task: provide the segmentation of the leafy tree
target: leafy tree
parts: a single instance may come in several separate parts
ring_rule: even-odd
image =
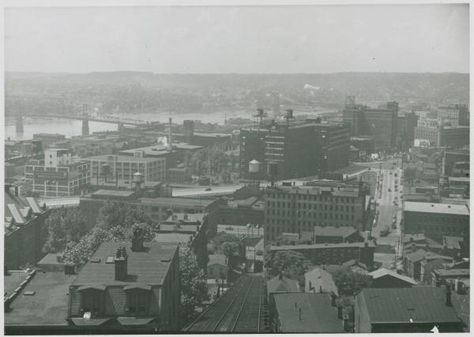
[[[97,225],[101,228],[106,229],[106,230],[116,226],[123,227],[129,227],[135,223],[143,223],[152,224],[152,222],[148,215],[143,211],[142,207],[128,204],[121,202],[112,202],[108,201],[99,211],[99,217],[98,215]]]
[[[205,301],[209,299],[205,274],[203,270],[199,268],[195,255],[192,252],[188,247],[180,247],[180,258],[179,262],[181,289],[181,306],[180,313],[183,326],[192,321],[197,315],[196,309],[202,306],[203,301]]]
[[[222,245],[222,250],[224,254],[228,259],[229,263],[228,263],[230,267],[236,267],[236,265],[239,259],[240,255],[240,253],[239,244],[235,242],[224,242]]]
[[[333,274],[333,278],[336,285],[340,294],[350,296],[356,295],[361,289],[365,288],[370,287],[372,280],[370,276],[359,273],[353,271],[349,268],[338,268]]]
[[[270,254],[265,254],[265,263],[270,275],[275,276],[281,273],[290,278],[297,279],[301,279],[311,264],[309,260],[302,254],[294,251],[289,250],[287,251],[277,251],[274,255]]]
[[[62,251],[66,248],[66,244],[71,241],[78,242],[82,236],[84,236],[87,231],[87,224],[86,219],[80,210],[76,208],[63,208],[52,210],[46,221],[46,226],[48,229],[48,238],[42,250],[47,253],[56,253]]]

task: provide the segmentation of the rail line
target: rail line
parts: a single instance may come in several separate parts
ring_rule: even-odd
[[[265,332],[265,318],[266,318],[264,305],[265,301],[264,279],[259,276],[255,276],[243,275],[229,291],[208,308],[192,323],[182,331],[189,332],[201,332],[218,333],[227,332],[252,333]]]

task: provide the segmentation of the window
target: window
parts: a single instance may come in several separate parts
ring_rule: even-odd
[[[140,289],[136,289],[128,291],[127,296],[127,307],[129,315],[145,315],[148,313],[149,305],[149,301],[150,295],[148,291]]]
[[[97,314],[101,314],[103,311],[103,295],[102,291],[93,289],[88,290],[82,291],[81,296],[81,308],[83,312],[90,312],[97,315]]]

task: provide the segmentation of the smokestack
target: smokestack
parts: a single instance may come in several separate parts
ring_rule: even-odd
[[[446,286],[446,306],[452,306],[451,295],[451,287],[448,283]]]
[[[144,235],[143,231],[140,227],[136,227],[133,232],[132,243],[132,251],[135,252],[143,251],[144,249]]]
[[[128,258],[127,252],[125,247],[121,247],[117,249],[115,259],[114,257],[115,271],[115,280],[122,281],[123,281],[127,278],[128,272],[127,264]]]
[[[172,119],[170,116],[169,121],[169,127],[168,144],[168,150],[171,151],[172,149]]]

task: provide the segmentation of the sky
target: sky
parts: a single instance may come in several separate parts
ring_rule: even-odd
[[[317,6],[157,7],[5,8],[5,70],[31,72],[66,72],[75,73],[115,71],[142,71],[160,73],[314,73],[353,72],[469,72],[469,10],[467,5],[363,5]]]

